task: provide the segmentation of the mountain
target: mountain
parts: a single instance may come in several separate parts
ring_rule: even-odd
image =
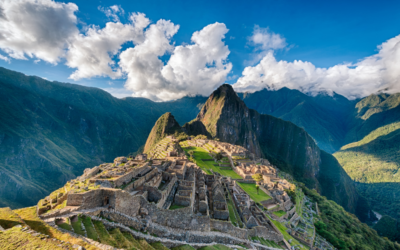
[[[0,207],[7,206],[14,208],[33,205],[40,199],[59,187],[68,180],[82,173],[84,169],[106,161],[110,161],[119,155],[128,155],[136,151],[145,143],[151,127],[161,115],[168,111],[173,112],[177,121],[182,124],[195,118],[207,98],[199,96],[193,97],[186,97],[175,101],[159,103],[143,98],[131,98],[119,99],[100,89],[65,83],[51,82],[35,76],[29,76],[2,68],[0,68],[0,199]]]
[[[151,131],[147,139],[146,143],[144,147],[144,152],[148,152],[151,148],[168,135],[174,134],[177,133],[182,132],[182,130],[180,126],[173,116],[170,112],[166,112],[168,113],[163,114],[156,122]]]
[[[340,151],[336,152],[334,155],[347,172],[357,183],[357,187],[362,194],[367,197],[373,209],[377,212],[391,216],[400,221],[400,177],[399,173],[400,167],[400,94],[380,94],[369,96],[359,101],[355,106],[353,127],[347,136],[347,140],[348,144],[343,146]]]
[[[257,111],[262,114],[268,114],[293,123],[300,127],[304,128],[316,141],[319,148],[329,153],[334,153],[345,143],[345,139],[348,124],[348,120],[354,109],[354,102],[350,101],[344,97],[335,93],[331,95],[322,92],[315,96],[309,96],[297,90],[292,90],[285,87],[275,91],[265,89],[252,93],[238,93],[239,97],[243,100],[248,107]]]
[[[243,146],[258,156],[262,156],[281,169],[293,175],[297,181],[303,182],[310,188],[316,188],[326,197],[335,201],[350,211],[364,218],[369,211],[358,204],[365,204],[363,198],[358,195],[353,182],[333,156],[319,149],[312,137],[303,129],[290,122],[269,115],[261,114],[254,110],[248,108],[229,84],[224,84],[212,93],[201,110],[196,119],[204,124],[210,134],[222,141]]]

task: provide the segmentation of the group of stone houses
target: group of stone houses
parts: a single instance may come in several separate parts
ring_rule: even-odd
[[[242,147],[210,140],[188,140],[189,145],[201,146],[212,145],[214,151],[218,150],[230,159],[230,164],[233,170],[243,177],[243,181],[253,181],[251,176],[258,173],[263,175],[263,181],[259,183],[261,190],[273,198],[257,205],[250,197],[238,184],[238,180],[222,176],[217,173],[207,174],[194,163],[189,161],[181,149],[171,139],[171,145],[155,146],[175,149],[166,153],[165,157],[157,159],[153,155],[160,155],[160,152],[150,155],[140,154],[133,158],[117,157],[113,163],[102,164],[94,168],[85,170],[83,175],[67,183],[58,201],[66,202],[66,206],[60,209],[54,209],[62,203],[55,200],[54,206],[49,200],[49,196],[38,203],[38,214],[44,218],[55,217],[75,211],[100,208],[119,213],[143,221],[147,221],[147,227],[156,225],[169,228],[176,228],[182,230],[209,232],[215,230],[245,240],[251,237],[259,237],[276,242],[284,241],[282,234],[265,214],[264,208],[269,208],[272,216],[273,211],[282,210],[287,213],[277,220],[289,220],[296,218],[296,209],[285,190],[290,189],[290,183],[278,177],[278,170],[263,159],[242,162],[236,167],[232,160],[232,156],[247,159],[254,156]],[[243,224],[242,228],[231,224],[228,203],[232,204]],[[301,235],[298,230],[295,235]]]

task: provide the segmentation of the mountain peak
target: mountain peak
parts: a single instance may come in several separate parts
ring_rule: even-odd
[[[151,131],[149,135],[144,148],[144,152],[147,152],[157,143],[168,135],[174,134],[175,132],[179,132],[181,131],[181,127],[170,112],[166,112],[168,113],[163,114],[156,122]]]

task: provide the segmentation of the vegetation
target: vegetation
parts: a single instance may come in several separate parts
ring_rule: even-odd
[[[252,178],[257,182],[259,182],[263,180],[263,175],[261,174],[256,174],[252,175]]]
[[[286,214],[286,212],[282,210],[278,210],[280,211],[274,211],[273,214],[279,217],[281,217]]]
[[[257,237],[252,237],[251,239],[254,241],[258,241],[263,245],[276,248],[280,249],[284,249],[283,248],[273,241],[268,240],[263,238]]]
[[[254,201],[259,203],[266,200],[271,199],[271,197],[262,191],[260,192],[257,191],[256,186],[255,184],[251,183],[245,183],[237,182],[238,184]]]
[[[172,210],[183,208],[187,207],[185,206],[174,204],[172,204],[169,209]]]
[[[85,232],[82,228],[82,221],[80,216],[76,216],[71,222],[71,224],[73,228],[74,232],[80,235],[85,236]]]
[[[82,216],[82,221],[86,230],[87,234],[88,239],[89,238],[97,241],[98,240],[98,236],[96,231],[93,225],[90,217],[86,216]]]
[[[151,131],[147,139],[144,149],[144,153],[146,153],[150,151],[156,144],[164,138],[169,135],[176,135],[176,137],[181,136],[185,136],[185,134],[181,135],[180,134],[182,133],[180,125],[178,123],[170,112],[166,112],[168,113],[163,114],[156,122]]]
[[[25,249],[33,249],[56,250],[61,250],[67,247],[66,244],[62,245],[58,242],[53,241],[39,238],[32,235],[28,233],[22,231],[22,228],[15,227],[4,232],[0,232],[0,249],[6,250]],[[68,246],[70,248],[73,246]]]
[[[213,165],[216,163],[213,160],[213,159],[205,149],[198,147],[192,147],[186,146],[183,144],[181,144],[182,148],[188,153],[189,151],[193,151],[193,161],[203,170],[208,174],[212,174],[212,171],[222,174],[222,175],[236,179],[242,179],[242,177],[236,173],[236,172],[231,169],[221,169],[218,167]]]
[[[24,209],[12,210],[17,214],[18,214],[29,227],[38,232],[44,234],[48,235],[52,238],[55,238],[63,241],[68,242],[73,245],[77,244],[89,250],[96,249],[94,246],[88,244],[80,239],[72,237],[68,234],[60,231],[48,225],[43,221],[37,217],[36,212],[36,207],[22,208]]]
[[[315,190],[311,190],[302,185],[302,188],[305,193],[313,202],[317,202],[320,212],[320,220],[315,223],[317,233],[326,239],[338,249],[363,249],[367,250],[380,249],[400,249],[399,245],[379,236],[376,232],[367,225],[362,223],[353,215],[347,212],[340,206],[334,202],[328,200],[324,197],[320,196]]]
[[[194,250],[196,249],[189,245],[183,245],[181,246],[171,248],[171,250]]]
[[[22,225],[26,223],[15,213],[9,208],[8,207],[6,208],[0,208],[0,226],[4,228],[4,229],[8,229],[13,227],[17,225]]]
[[[198,105],[206,102],[206,97],[199,96],[193,97],[187,97],[171,102],[155,102],[142,98],[131,98],[119,99],[100,89],[50,81],[40,78],[0,68],[0,83],[2,87],[0,94],[1,109],[0,134],[4,135],[2,151],[0,155],[0,183],[10,183],[4,186],[0,195],[0,207],[11,207],[12,209],[35,205],[39,200],[63,185],[65,181],[82,174],[85,168],[91,168],[103,162],[111,162],[115,157],[129,154],[136,151],[145,143],[152,126],[161,115],[168,111],[172,112],[178,122],[182,124],[193,119],[199,111]],[[30,161],[10,160],[18,159],[18,155],[23,155]],[[7,194],[15,192],[14,186],[20,187],[15,196]],[[107,145],[107,150],[103,150],[103,145]]]

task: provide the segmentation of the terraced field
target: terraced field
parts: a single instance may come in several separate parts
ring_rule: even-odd
[[[242,177],[236,173],[236,172],[231,169],[222,169],[218,166],[214,166],[217,164],[209,154],[206,150],[200,147],[188,146],[187,144],[181,143],[181,147],[189,154],[190,151],[193,151],[193,157],[196,164],[203,170],[208,174],[212,174],[211,170],[215,172],[219,173],[224,176],[230,177],[236,179],[242,179]]]

